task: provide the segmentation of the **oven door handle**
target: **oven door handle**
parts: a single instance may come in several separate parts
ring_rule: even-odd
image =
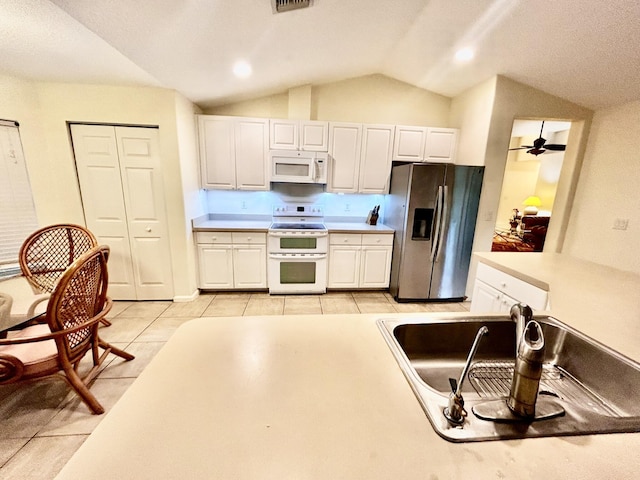
[[[268,236],[277,237],[292,237],[292,233],[288,232],[287,233],[283,232],[268,232]],[[328,236],[328,232],[320,232],[322,233],[305,234],[304,236],[306,237],[313,238],[317,238],[324,237]],[[299,234],[297,233],[293,233],[293,235],[297,238]]]
[[[306,254],[288,254],[270,253],[269,256],[270,259],[295,261],[298,260],[302,261],[303,260],[319,260],[327,258],[327,254],[322,253]]]

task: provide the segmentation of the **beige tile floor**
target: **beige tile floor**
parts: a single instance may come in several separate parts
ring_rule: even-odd
[[[116,357],[110,358],[90,388],[108,412],[179,326],[193,317],[221,317],[226,316],[361,313],[447,312],[469,311],[469,303],[396,303],[387,292],[331,292],[325,295],[271,296],[266,293],[231,293],[203,294],[191,303],[153,302],[116,302],[110,315],[113,325],[101,330],[101,336],[107,341],[127,350],[136,356],[136,360],[127,363]],[[40,382],[15,386],[0,386],[0,479],[52,479],[104,417],[90,414],[87,408],[61,379],[53,377]]]

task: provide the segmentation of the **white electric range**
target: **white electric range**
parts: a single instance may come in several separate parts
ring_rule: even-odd
[[[269,292],[273,294],[326,293],[327,275],[328,231],[324,223],[324,216],[322,207],[315,205],[291,204],[274,205],[272,223],[268,232],[268,274]]]

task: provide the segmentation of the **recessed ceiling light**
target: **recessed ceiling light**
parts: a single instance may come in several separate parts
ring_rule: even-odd
[[[243,60],[239,60],[234,64],[233,68],[233,72],[237,78],[248,78],[252,73],[252,69],[251,65],[247,62]]]
[[[459,49],[455,54],[455,59],[459,62],[467,62],[473,59],[475,54],[474,50],[468,47],[464,47],[466,48]]]

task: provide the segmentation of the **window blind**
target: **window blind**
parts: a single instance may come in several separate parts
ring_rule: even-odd
[[[27,236],[37,229],[38,224],[28,175],[25,163],[17,122],[0,120],[0,274],[5,273],[9,270],[14,270],[17,266],[20,247]]]

